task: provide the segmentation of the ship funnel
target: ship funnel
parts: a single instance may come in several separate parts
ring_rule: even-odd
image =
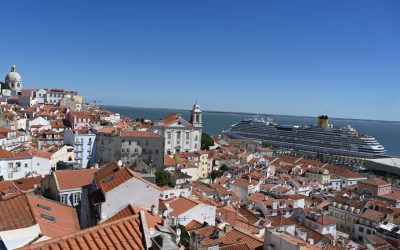
[[[329,125],[329,120],[327,115],[322,115],[318,117],[318,123],[317,123],[319,127],[328,127]]]

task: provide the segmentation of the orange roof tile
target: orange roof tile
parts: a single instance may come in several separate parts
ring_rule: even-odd
[[[225,245],[226,244],[245,243],[250,249],[257,249],[263,246],[263,240],[242,232],[236,229],[232,229],[234,230],[228,232],[223,236],[222,241]]]
[[[31,226],[38,224],[43,235],[50,237],[57,237],[74,232],[80,229],[77,215],[74,208],[43,198],[43,197],[34,195],[30,193],[23,193],[0,202],[0,231],[12,230]],[[46,219],[51,218],[52,220]]]
[[[146,249],[141,228],[142,226],[140,216],[136,215],[102,224],[58,238],[52,239],[21,248],[20,249],[61,249],[65,250],[74,249],[117,249],[115,248],[142,250]]]
[[[191,199],[184,197],[180,197],[168,203],[173,210],[170,214],[173,216],[178,216],[183,213],[189,210],[198,205],[199,205],[199,202],[193,199]]]
[[[30,177],[22,178],[15,180],[12,181],[14,185],[19,189],[17,190],[28,191],[35,188],[35,185],[39,187],[40,187],[43,177],[41,176],[37,176],[33,177]]]
[[[120,134],[123,137],[143,137],[156,138],[160,138],[162,137],[158,134],[151,131],[146,131],[128,130],[122,130]]]
[[[99,171],[99,169],[81,169],[79,170],[61,170],[54,172],[54,178],[56,179],[58,186],[59,190],[62,190],[77,189],[90,184],[93,182],[93,177],[95,173]]]

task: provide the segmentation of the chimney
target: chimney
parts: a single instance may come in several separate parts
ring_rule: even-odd
[[[151,206],[151,211],[152,215],[158,215],[158,208],[154,205]]]
[[[249,181],[250,185],[252,182],[252,178],[253,177],[249,176]]]
[[[117,164],[119,168],[122,168],[123,167],[123,163],[122,160],[119,160]]]

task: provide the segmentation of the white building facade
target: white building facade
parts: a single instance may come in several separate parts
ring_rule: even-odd
[[[165,145],[164,154],[174,154],[178,152],[198,152],[201,148],[202,122],[202,112],[199,105],[196,103],[193,107],[191,113],[191,117],[190,121],[186,121],[180,114],[174,113],[170,114],[162,120],[154,123],[153,129],[159,133],[164,137],[165,141]]]

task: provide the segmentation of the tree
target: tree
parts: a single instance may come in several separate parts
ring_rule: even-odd
[[[159,170],[155,172],[156,179],[156,183],[161,186],[168,186],[172,187],[174,186],[171,180],[171,174],[163,170]]]
[[[201,149],[204,150],[208,150],[210,146],[214,146],[214,141],[212,137],[208,134],[204,132],[202,133],[201,144]]]
[[[225,164],[223,164],[219,169],[219,170],[224,172],[228,171],[229,167]]]
[[[213,170],[211,173],[211,179],[214,180],[217,178],[221,177],[222,176],[223,176],[224,171],[219,170],[217,171],[218,170]]]

